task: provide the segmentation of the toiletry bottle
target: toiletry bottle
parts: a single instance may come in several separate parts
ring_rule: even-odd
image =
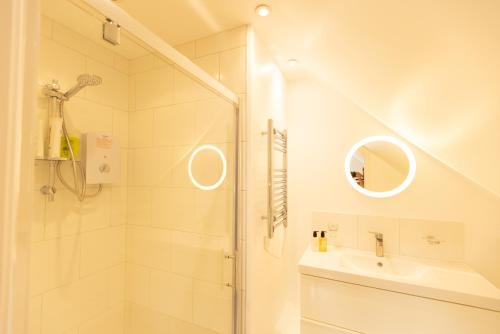
[[[313,251],[318,251],[319,249],[319,242],[318,231],[313,231],[313,235],[311,247],[312,247]]]
[[[51,158],[60,158],[60,154],[61,150],[60,147],[62,132],[62,118],[58,117],[49,117],[49,126],[50,128],[48,156]]]
[[[322,252],[327,252],[327,242],[326,233],[325,231],[321,231],[320,237],[319,240],[319,251]]]

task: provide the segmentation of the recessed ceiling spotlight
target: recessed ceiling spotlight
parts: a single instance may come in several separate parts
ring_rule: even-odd
[[[271,9],[268,5],[262,4],[260,5],[258,5],[255,10],[258,15],[262,17],[266,17],[270,14],[271,10]]]
[[[291,59],[290,59],[287,61],[289,66],[294,67],[298,64],[298,60],[293,58]]]

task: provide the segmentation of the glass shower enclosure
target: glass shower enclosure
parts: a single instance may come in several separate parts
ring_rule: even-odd
[[[237,225],[238,108],[236,101],[190,71],[184,58],[182,64],[166,55],[164,51],[140,39],[132,30],[136,28],[114,20],[88,4],[100,1],[42,0],[38,105],[39,137],[44,146],[38,145],[33,193],[35,205],[32,228],[29,331],[38,334],[92,333],[121,334],[176,333],[223,334],[236,333],[236,262],[235,258]],[[45,85],[51,84],[63,93],[75,85],[77,78],[86,74],[101,77],[101,84],[81,89],[61,105],[68,136],[76,143],[82,138],[108,138],[119,145],[119,162],[110,165],[120,169],[120,176],[112,182],[86,185],[87,197],[75,196],[73,163],[68,155],[55,159],[48,150],[54,125],[54,117]],[[74,160],[88,175],[89,152],[68,144],[78,151]],[[103,29],[109,25],[108,40],[103,39]],[[51,195],[40,190],[45,187],[54,188]],[[96,140],[96,148],[108,143]]]

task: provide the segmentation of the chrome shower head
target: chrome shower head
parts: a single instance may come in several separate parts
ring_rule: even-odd
[[[87,74],[83,74],[79,76],[78,76],[76,85],[65,93],[64,96],[67,100],[68,99],[73,96],[86,86],[96,86],[101,84],[102,82],[102,78],[96,75]]]

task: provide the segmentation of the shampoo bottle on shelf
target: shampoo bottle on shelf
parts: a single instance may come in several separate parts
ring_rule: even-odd
[[[327,252],[327,242],[326,233],[325,231],[321,231],[320,237],[319,240],[319,251],[322,252]]]
[[[60,158],[61,147],[62,125],[62,118],[58,117],[49,117],[49,128],[50,126],[49,135],[49,143],[48,154],[49,158]]]
[[[313,251],[318,251],[319,249],[319,240],[318,231],[313,231],[312,239],[312,243],[311,246]]]

